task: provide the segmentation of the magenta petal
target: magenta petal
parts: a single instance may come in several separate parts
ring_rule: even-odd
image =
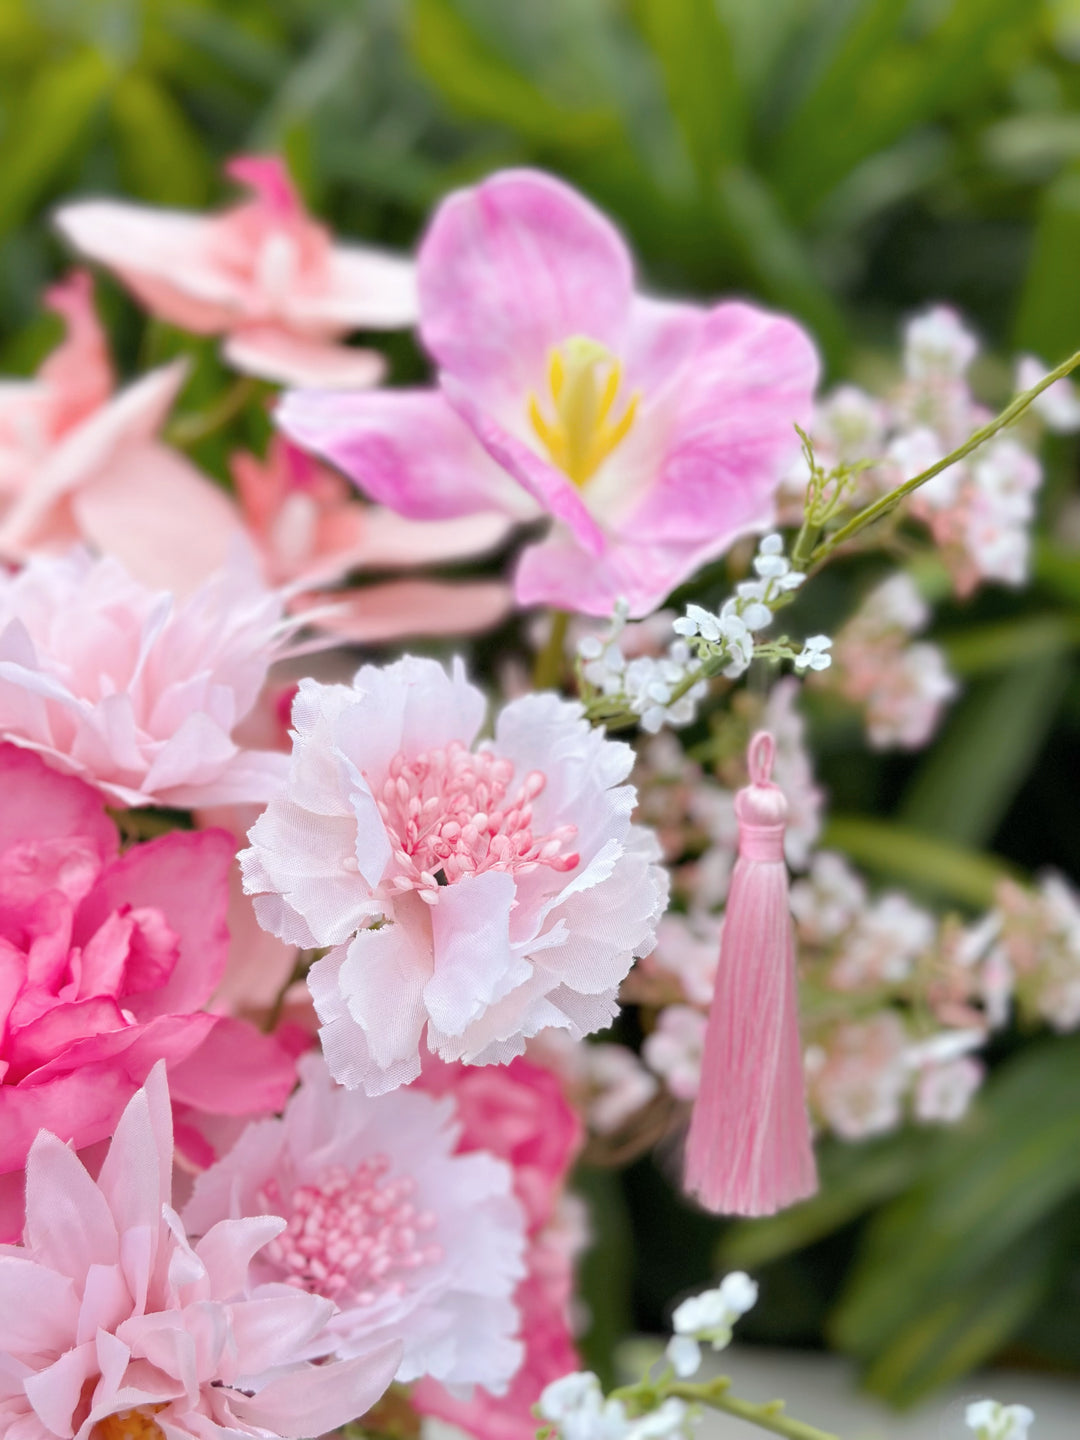
[[[605,546],[604,535],[581,498],[581,494],[565,474],[507,431],[489,414],[482,410],[468,393],[449,376],[442,376],[443,389],[449,401],[467,423],[488,454],[507,472],[549,513],[569,526],[585,549],[594,555],[601,555]]]
[[[572,188],[540,171],[508,170],[448,197],[437,210],[418,253],[422,340],[439,365],[467,385],[486,407],[499,410],[506,402],[522,404],[528,393],[543,384],[549,350],[574,335],[585,335],[618,350],[632,295],[633,278],[631,257],[616,227]]]
[[[282,431],[299,445],[336,465],[368,495],[411,519],[443,519],[490,510],[518,513],[527,508],[517,488],[485,452],[465,424],[440,394],[422,390],[395,390],[353,394],[302,390],[285,393],[274,415]]]
[[[205,1003],[222,978],[228,954],[227,908],[229,874],[234,858],[234,840],[224,831],[175,832],[132,848],[106,872],[79,909],[73,942],[82,945],[101,925],[110,914],[123,906],[159,910],[179,941],[179,958],[166,985],[132,998],[127,1001],[140,1019],[195,1010]]]
[[[618,523],[618,538],[644,544],[676,543],[690,546],[699,557],[721,553],[735,536],[752,526],[769,523],[775,490],[799,446],[795,425],[809,426],[819,361],[809,336],[793,322],[738,302],[718,306],[706,316],[697,353],[680,378],[668,441],[658,475],[637,506]]]
[[[106,813],[102,795],[76,778],[59,774],[32,752],[10,744],[1,744],[0,749],[0,779],[4,800],[0,810],[0,853],[17,844],[62,837],[84,837],[92,842],[104,860],[116,854],[119,844],[115,826]]]
[[[295,1084],[295,1059],[272,1035],[263,1034],[247,1021],[221,1016],[202,1044],[187,1057],[170,1067],[169,1078],[174,1100],[213,1114],[232,1115],[264,1114],[280,1109]]]

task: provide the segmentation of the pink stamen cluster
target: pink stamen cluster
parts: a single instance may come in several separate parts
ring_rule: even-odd
[[[338,1300],[347,1295],[350,1304],[364,1306],[406,1293],[408,1275],[443,1259],[443,1248],[430,1239],[438,1220],[432,1211],[418,1211],[412,1199],[417,1185],[410,1176],[390,1177],[390,1160],[380,1153],[350,1172],[340,1165],[329,1168],[315,1184],[299,1185],[285,1198],[276,1179],[271,1179],[258,1197],[268,1212],[287,1217],[287,1228],[264,1250],[265,1257],[283,1269],[286,1284]]]
[[[543,865],[561,873],[572,870],[579,864],[580,855],[565,848],[576,837],[576,826],[564,825],[547,834],[534,835],[532,803],[545,787],[547,778],[539,771],[531,771],[512,795],[513,762],[485,751],[471,753],[459,741],[410,757],[400,751],[392,760],[377,803],[392,844],[399,872],[390,883],[396,891],[417,890],[423,899],[434,902],[440,882],[450,884],[467,875],[500,869],[520,876]]]

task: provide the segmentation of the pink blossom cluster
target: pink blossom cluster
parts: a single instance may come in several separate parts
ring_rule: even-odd
[[[843,476],[849,498],[857,505],[870,501],[924,471],[953,450],[990,419],[990,412],[976,399],[967,374],[980,346],[953,309],[938,305],[910,320],[903,331],[901,380],[884,396],[874,396],[846,383],[819,402],[811,430],[816,461],[824,471]],[[963,461],[955,463],[912,493],[903,511],[925,526],[950,573],[956,594],[964,598],[986,582],[1020,586],[1029,575],[1030,529],[1043,472],[1030,440],[1013,429],[998,435]],[[1080,410],[1068,381],[1061,381],[1044,393],[1033,406],[1036,421],[1059,431],[1080,428]],[[805,461],[798,461],[786,479],[781,513],[796,524],[801,515],[808,474]],[[1018,371],[1018,388],[1029,387],[1044,373],[1038,362],[1027,356]]]
[[[815,687],[835,693],[862,710],[870,744],[877,749],[899,748],[916,749],[926,745],[938,726],[945,705],[957,694],[957,683],[949,672],[944,652],[932,642],[911,640],[928,625],[931,611],[908,574],[900,570],[874,588],[834,638],[832,667],[812,677]]]

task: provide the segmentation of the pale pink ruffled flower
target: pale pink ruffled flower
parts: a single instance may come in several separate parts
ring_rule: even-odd
[[[406,636],[465,633],[485,629],[504,619],[513,604],[509,586],[498,580],[446,581],[427,579],[388,579],[353,590],[334,590],[329,610],[324,587],[337,585],[353,571],[395,571],[475,557],[493,549],[507,534],[510,522],[496,511],[435,521],[408,520],[387,509],[363,503],[343,477],[321,465],[281,436],[273,437],[265,461],[243,451],[232,456],[231,469],[247,533],[255,545],[266,581],[291,589],[290,608],[298,614],[319,610],[318,627],[355,643],[379,643]]]
[[[695,912],[690,914],[670,913],[664,916],[657,928],[657,947],[642,965],[659,979],[669,977],[674,981],[680,996],[696,1006],[708,1007],[713,994],[719,956],[722,919],[706,913]]]
[[[797,450],[794,423],[808,424],[818,367],[812,343],[794,322],[733,301],[709,309],[636,296],[631,257],[615,228],[576,192],[552,177],[532,171],[505,171],[443,201],[423,241],[418,260],[421,335],[440,372],[440,389],[349,396],[303,392],[285,397],[278,418],[289,435],[340,465],[370,496],[414,518],[438,518],[497,508],[519,520],[549,515],[555,523],[546,540],[525,550],[516,573],[517,601],[608,616],[617,597],[625,597],[635,618],[655,609],[675,586],[743,534],[769,525],[777,486]]]
[[[44,1130],[29,1155],[25,1244],[0,1248],[0,1430],[8,1440],[121,1440],[132,1433],[144,1440],[235,1440],[318,1435],[359,1417],[384,1393],[400,1360],[400,1345],[392,1343],[353,1360],[314,1364],[332,1351],[331,1302],[284,1285],[252,1286],[248,1266],[285,1228],[277,1217],[259,1216],[223,1220],[192,1246],[171,1203],[173,1140],[164,1062],[127,1104],[96,1182],[66,1144]]]
[[[587,1242],[587,1227],[564,1187],[583,1140],[582,1125],[553,1072],[518,1058],[508,1066],[475,1068],[427,1063],[417,1086],[454,1099],[460,1124],[459,1153],[489,1151],[511,1165],[515,1189],[528,1221],[527,1272],[514,1293],[526,1352],[506,1392],[494,1395],[486,1385],[477,1386],[467,1399],[431,1379],[423,1379],[413,1392],[413,1404],[421,1414],[439,1416],[481,1440],[534,1440],[536,1423],[532,1408],[546,1384],[579,1364],[570,1329],[574,1261]]]
[[[116,556],[137,576],[160,586],[187,591],[223,564],[231,541],[240,533],[240,519],[224,493],[181,454],[162,443],[157,435],[185,378],[185,365],[178,363],[150,372],[117,394],[105,337],[94,310],[91,283],[86,273],[76,272],[47,292],[46,303],[63,316],[69,333],[30,380],[0,383],[0,557],[19,564],[34,554],[64,552],[80,539],[98,551]]]
[[[118,835],[100,794],[71,777],[58,774],[31,752],[0,744],[0,776],[4,797],[0,827],[0,1239],[17,1235],[21,1216],[21,1174],[32,1139],[44,1127],[83,1148],[108,1137],[125,1103],[159,1057],[169,1060],[174,1099],[192,1118],[204,1112],[240,1116],[266,1113],[281,1104],[294,1082],[293,1060],[272,1038],[239,1021],[203,1010],[223,975],[230,938],[226,926],[227,889],[235,852],[229,836],[219,830],[171,833],[120,852]]]
[[[289,624],[282,620],[280,596],[263,588],[247,568],[235,562],[180,603],[168,592],[151,590],[130,577],[117,562],[77,552],[60,558],[34,560],[18,576],[0,578],[0,737],[43,754],[51,766],[84,779],[121,805],[195,806],[266,800],[282,781],[288,763],[283,755],[240,749],[231,734],[253,707]]]
[[[78,201],[63,206],[55,216],[61,232],[81,253],[111,268],[153,314],[196,334],[224,334],[224,358],[238,370],[288,384],[359,387],[378,383],[384,368],[379,354],[333,343],[355,329],[395,329],[414,322],[417,306],[412,262],[360,246],[335,246],[329,233],[306,213],[281,159],[269,156],[236,158],[226,168],[227,175],[254,191],[254,198],[209,217],[106,200]]]
[[[281,1282],[334,1301],[338,1311],[329,1322],[334,1352],[345,1359],[393,1340],[404,1346],[396,1378],[406,1383],[428,1374],[453,1385],[482,1383],[497,1391],[506,1385],[523,1358],[512,1292],[524,1274],[525,1218],[512,1192],[511,1168],[488,1153],[454,1154],[461,1127],[452,1102],[404,1089],[375,1099],[336,1086],[319,1054],[300,1060],[301,1083],[281,1117],[250,1125],[225,1157],[198,1177],[183,1219],[192,1233],[204,1233],[220,1220],[265,1214],[281,1214],[288,1226],[252,1260],[252,1277],[260,1283]]]
[[[342,1083],[378,1094],[417,1077],[422,1044],[443,1058],[481,1064],[504,1063],[522,1052],[526,1038],[550,1026],[579,1036],[607,1025],[617,1010],[617,989],[636,955],[649,951],[667,891],[653,836],[630,823],[636,792],[624,782],[633,762],[630,747],[606,739],[585,722],[579,705],[542,693],[515,700],[497,715],[494,740],[473,748],[487,707],[457,661],[450,676],[435,662],[408,657],[385,669],[362,667],[351,686],[302,682],[293,708],[294,748],[288,782],[254,826],[240,860],[262,924],[291,944],[333,947],[309,975],[330,1069]]]

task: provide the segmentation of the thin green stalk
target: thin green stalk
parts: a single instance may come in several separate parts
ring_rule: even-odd
[[[240,376],[227,388],[216,402],[205,410],[178,417],[167,429],[167,438],[170,443],[182,448],[191,446],[211,436],[231,422],[258,392],[260,382],[252,377]]]
[[[894,508],[906,496],[971,453],[996,434],[1019,418],[1042,392],[1057,381],[1067,376],[1080,365],[1080,350],[1051,371],[1032,387],[1019,395],[997,416],[975,432],[961,445],[933,465],[866,507],[833,534],[816,546],[810,557],[810,563],[817,567],[839,546]]]
[[[639,1404],[644,1412],[656,1408],[667,1398],[673,1397],[728,1413],[760,1428],[790,1440],[838,1440],[838,1436],[784,1414],[784,1401],[779,1400],[757,1403],[744,1400],[731,1394],[732,1380],[728,1377],[722,1376],[706,1382],[680,1381],[665,1377],[657,1381],[621,1387],[611,1393],[611,1398]]]
[[[552,610],[550,617],[550,633],[543,647],[536,656],[533,675],[533,685],[536,690],[558,689],[561,685],[565,662],[564,651],[570,615],[564,611]]]

